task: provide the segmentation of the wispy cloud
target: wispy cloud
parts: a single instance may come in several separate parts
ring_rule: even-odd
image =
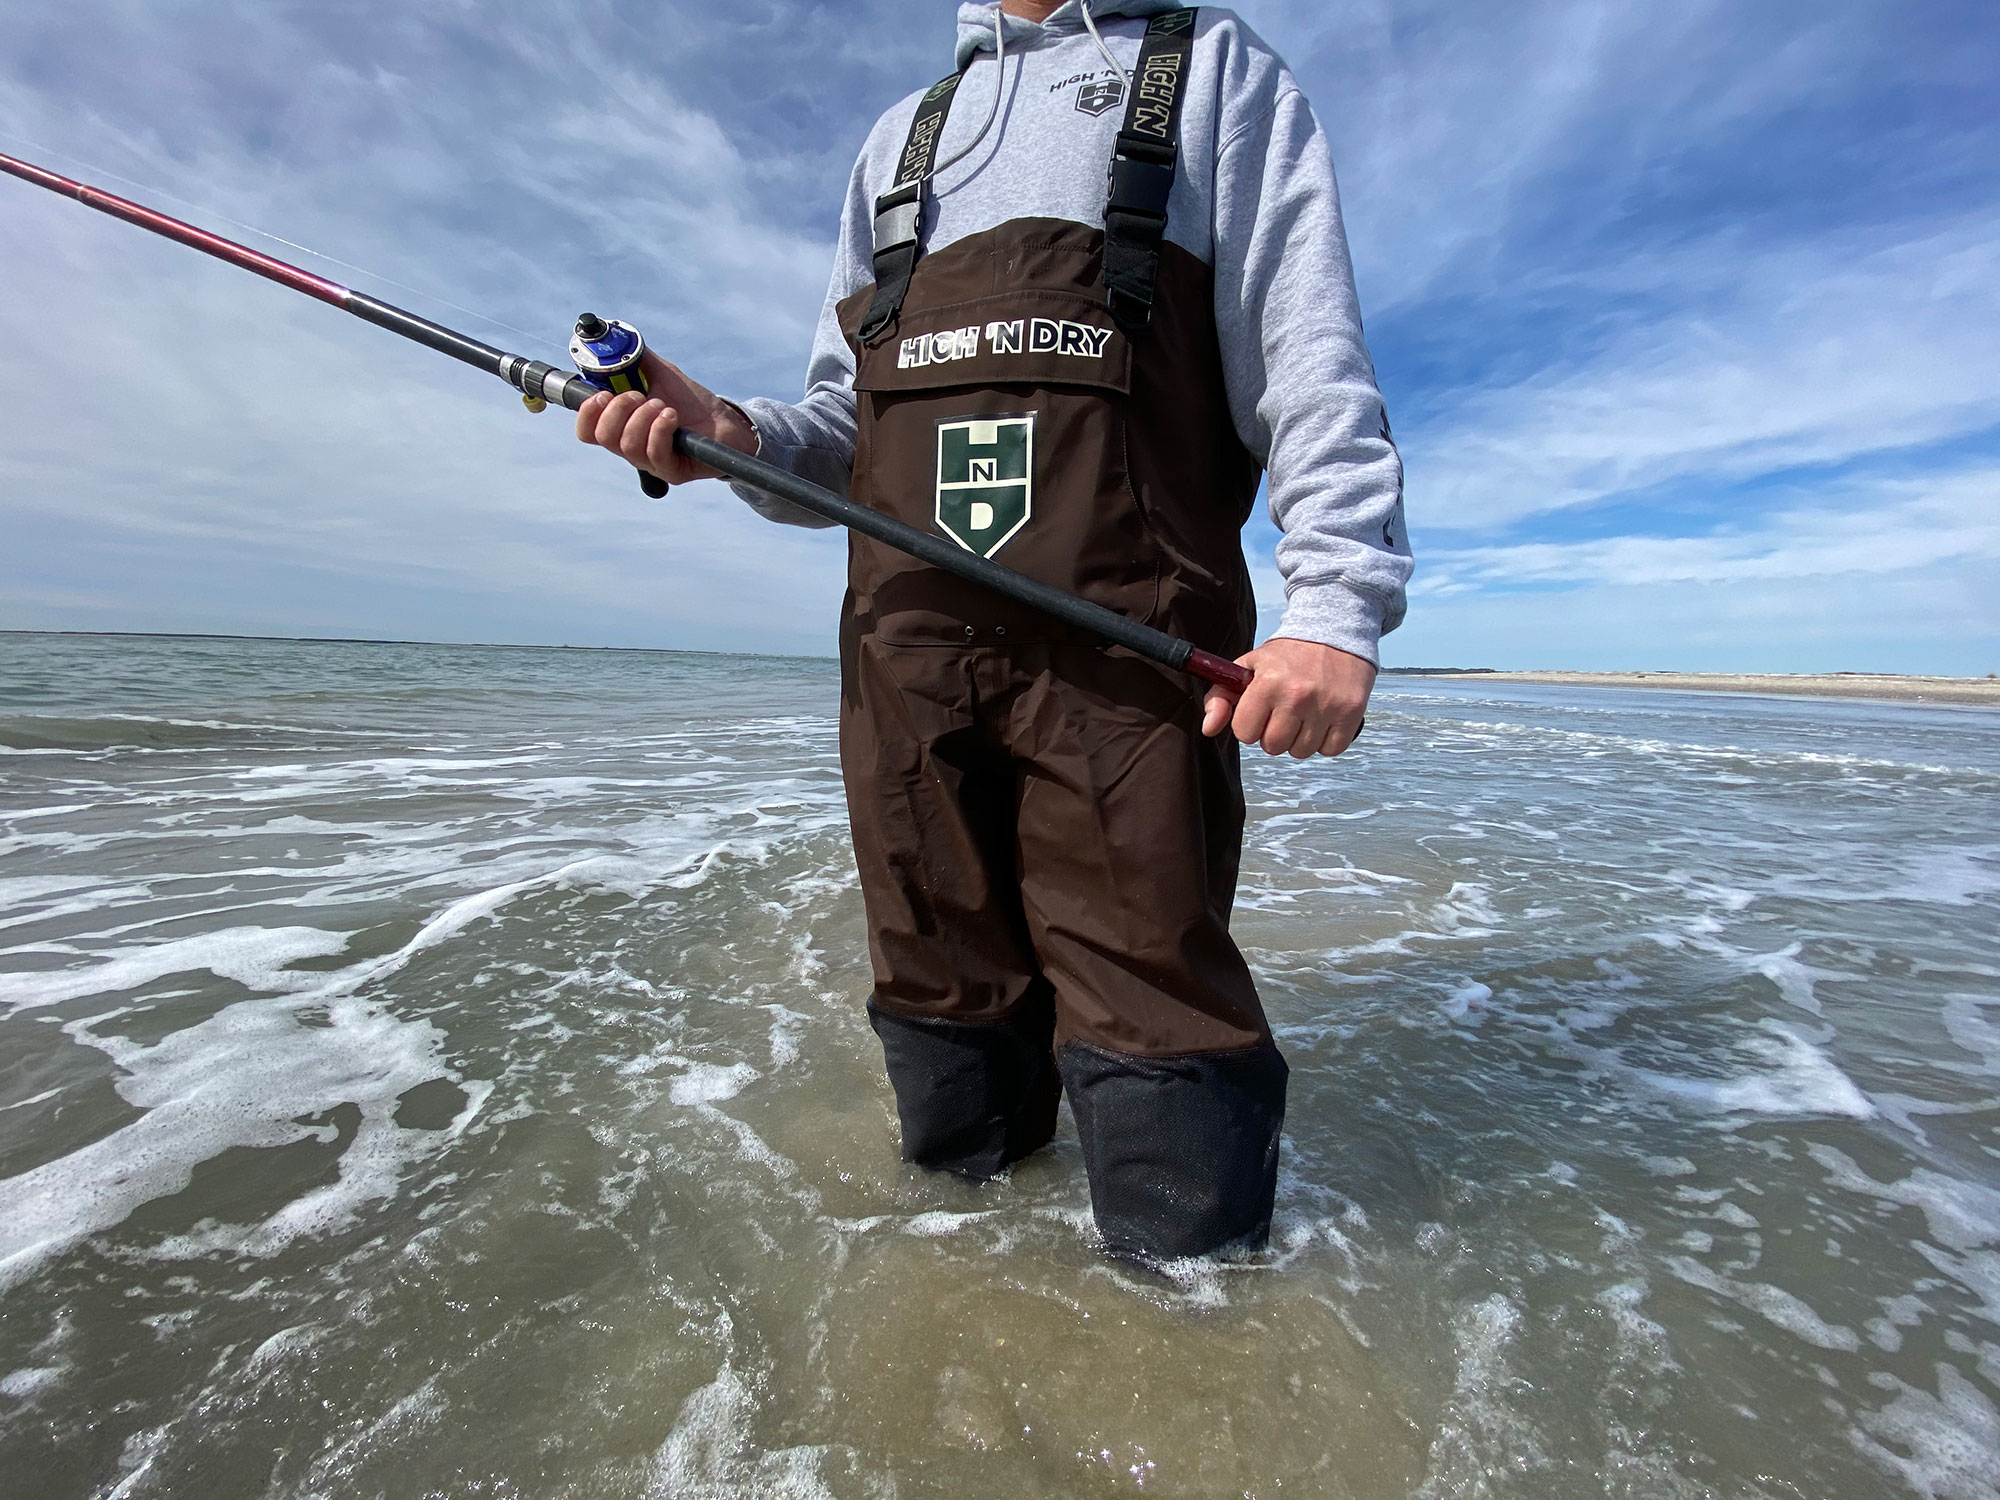
[[[1883,450],[1908,449],[2000,426],[2000,367],[1992,342],[2000,324],[2000,213],[1974,215],[1944,231],[1873,250],[1846,236],[1764,252],[1710,239],[1682,248],[1670,260],[1628,265],[1621,293],[1644,297],[1650,310],[1582,357],[1560,358],[1519,378],[1488,378],[1431,401],[1410,464],[1432,527],[1491,528],[1543,512],[1584,505],[1673,481],[1730,482],[1805,465],[1836,464]]]
[[[1622,535],[1585,540],[1523,543],[1437,552],[1413,593],[1421,597],[1512,587],[1644,586],[1682,582],[1753,587],[1777,580],[1841,581],[1956,564],[2000,562],[2000,466],[1985,465],[1948,475],[1835,486],[1833,494],[1767,511],[1700,535]]]
[[[361,324],[59,201],[16,190],[0,223],[7,343],[30,368],[73,370],[86,350],[88,381],[50,381],[32,392],[0,453],[0,496],[21,546],[1,566],[16,623],[331,631],[802,649],[820,645],[838,600],[841,552],[833,539],[768,527],[714,484],[648,506],[623,468],[574,443],[561,413],[531,420],[501,386],[413,352]],[[354,261],[556,339],[585,303],[632,318],[726,389],[793,388],[825,282],[831,210],[817,232],[764,212],[765,165],[672,83],[640,66],[649,51],[674,55],[671,36],[640,50],[587,28],[484,26],[480,42],[401,20],[395,59],[329,58],[330,40],[273,13],[197,15],[192,27],[135,7],[106,22],[164,84],[148,109],[79,80],[82,99],[14,77],[0,86],[0,127]],[[202,88],[206,54],[225,75],[253,67],[294,83],[283,95],[231,99]],[[341,275],[450,322],[468,323],[425,298]],[[84,561],[78,587],[46,587]],[[91,565],[121,586],[88,588]]]

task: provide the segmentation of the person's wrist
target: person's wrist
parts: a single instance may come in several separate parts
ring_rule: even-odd
[[[760,449],[761,439],[753,420],[742,408],[728,398],[716,397],[713,424],[713,434],[717,440],[749,456],[755,456]]]

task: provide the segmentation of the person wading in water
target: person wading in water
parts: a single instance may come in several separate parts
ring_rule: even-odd
[[[883,1046],[908,1160],[979,1180],[997,1175],[1050,1140],[1065,1093],[1079,1129],[1096,1223],[1109,1251],[1163,1259],[1264,1244],[1272,1211],[1287,1072],[1229,925],[1245,820],[1238,744],[1302,758],[1341,753],[1361,728],[1381,634],[1400,622],[1411,564],[1401,508],[1402,470],[1364,343],[1330,153],[1315,115],[1281,60],[1231,11],[1142,0],[1011,0],[959,7],[956,71],[881,117],[854,167],[804,400],[730,402],[649,354],[650,393],[595,397],[579,414],[578,436],[673,484],[712,476],[670,446],[682,423],[1021,571],[1242,661],[1257,675],[1240,700],[1115,649],[857,535],[841,623],[841,754],[875,978],[867,1012]],[[1254,650],[1255,604],[1239,536],[1266,473],[1288,605],[1273,637]],[[748,489],[742,497],[775,521],[823,523]]]

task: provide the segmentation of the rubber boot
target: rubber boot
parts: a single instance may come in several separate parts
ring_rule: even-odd
[[[887,1071],[898,1102],[904,1160],[976,1180],[990,1179],[1048,1142],[1054,1133],[1061,1084],[1052,1058],[1053,1008],[1046,1003],[1023,1002],[1007,1019],[983,1025],[900,1016],[881,1009],[871,997],[868,1016],[884,1049]]]
[[[1274,1044],[1234,1052],[1154,1058],[1120,1054],[1071,1040],[1058,1053],[1060,1071],[1081,1138],[1096,1223],[1109,1252],[1161,1260],[1201,1255],[1224,1248],[1260,1249],[1269,1237],[1288,1069]]]

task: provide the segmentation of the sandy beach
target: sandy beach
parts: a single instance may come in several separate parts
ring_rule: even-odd
[[[1494,671],[1390,673],[1460,680],[1629,688],[1648,688],[1794,696],[1825,697],[2000,707],[2000,679],[1852,673],[1814,674],[1736,674],[1655,672]]]

